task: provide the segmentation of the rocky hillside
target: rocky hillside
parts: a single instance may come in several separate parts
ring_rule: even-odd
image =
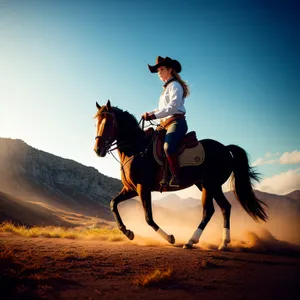
[[[17,140],[4,138],[0,138],[0,190],[13,196],[20,198],[25,201],[37,201],[53,205],[66,209],[83,213],[92,214],[105,219],[111,219],[111,214],[109,208],[109,202],[120,190],[122,186],[120,180],[108,177],[100,173],[94,168],[85,166],[72,160],[62,158],[43,151],[38,150],[28,145],[21,140]]]

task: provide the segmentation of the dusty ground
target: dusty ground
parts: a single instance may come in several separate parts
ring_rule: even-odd
[[[1,299],[230,299],[300,299],[300,257],[299,252],[295,251],[278,254],[245,252],[235,250],[230,252],[222,252],[215,250],[202,250],[198,247],[192,250],[184,250],[179,245],[175,246],[160,244],[124,242],[111,242],[79,240],[36,238],[24,238],[15,236],[9,233],[1,233],[0,240],[0,250],[2,254],[0,261],[0,277]],[[133,281],[156,269],[163,270],[172,269],[172,274],[170,278],[147,287],[139,286]]]

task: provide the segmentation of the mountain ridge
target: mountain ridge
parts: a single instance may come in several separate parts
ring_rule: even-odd
[[[47,152],[33,148],[21,140],[17,139],[0,138],[0,190],[3,192],[26,201],[36,201],[41,202],[65,209],[81,212],[92,215],[98,215],[103,219],[111,220],[112,216],[110,212],[109,203],[112,198],[119,193],[122,187],[121,181],[116,179],[105,176],[92,167],[88,167],[70,159],[65,159]]]

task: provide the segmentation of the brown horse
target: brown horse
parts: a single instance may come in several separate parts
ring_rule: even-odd
[[[146,222],[160,235],[171,244],[175,243],[174,235],[168,235],[154,222],[152,214],[151,191],[160,191],[159,178],[161,167],[155,160],[152,149],[153,140],[139,125],[136,118],[131,114],[111,105],[109,99],[107,104],[102,106],[96,103],[98,111],[94,117],[97,121],[95,143],[94,150],[98,156],[103,157],[107,154],[113,144],[118,151],[121,165],[121,179],[124,187],[115,198],[111,200],[110,207],[119,228],[131,241],[134,237],[134,233],[125,226],[118,211],[117,205],[121,202],[139,195],[144,209]],[[203,145],[205,153],[204,162],[198,166],[189,166],[181,167],[179,172],[180,188],[167,188],[168,192],[183,189],[195,185],[202,191],[203,218],[197,229],[183,248],[192,248],[194,244],[198,243],[202,232],[214,213],[213,198],[221,208],[224,220],[224,225],[222,241],[219,249],[225,249],[230,241],[230,217],[231,205],[222,192],[222,186],[232,174],[233,191],[237,199],[248,214],[256,221],[267,221],[267,216],[263,207],[264,203],[256,197],[253,191],[251,180],[258,180],[258,174],[249,166],[247,154],[241,147],[234,145],[225,146],[217,141],[210,139],[198,141]]]

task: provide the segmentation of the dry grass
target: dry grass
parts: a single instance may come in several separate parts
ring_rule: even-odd
[[[133,281],[134,283],[135,284],[139,286],[151,286],[151,285],[166,281],[166,280],[170,279],[173,271],[169,268],[168,270],[164,271],[162,271],[158,269],[156,269],[152,272],[145,274],[140,275],[140,276]]]
[[[40,226],[28,227],[19,225],[15,225],[10,222],[5,222],[0,224],[0,232],[10,232],[16,234],[20,236],[33,238],[37,237],[54,238],[80,239],[82,238],[91,239],[98,239],[102,240],[115,242],[116,241],[122,241],[126,239],[124,235],[117,229],[99,228],[83,228],[79,229],[73,228],[72,229],[68,228],[52,226],[44,227]]]
[[[87,252],[83,250],[77,251],[71,251],[67,248],[65,248],[61,250],[58,256],[59,259],[66,261],[79,261],[83,260],[92,259],[92,255],[91,257]]]

